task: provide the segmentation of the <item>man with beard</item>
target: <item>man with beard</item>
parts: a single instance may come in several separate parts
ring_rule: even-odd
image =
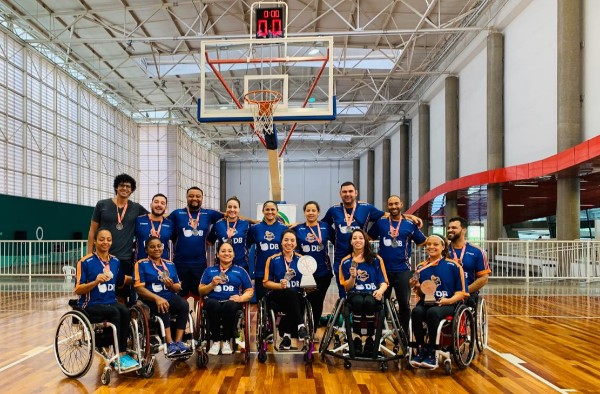
[[[410,316],[410,303],[411,289],[409,283],[411,276],[411,264],[410,260],[412,244],[423,245],[427,239],[414,222],[402,214],[403,203],[398,195],[391,195],[387,201],[387,208],[389,212],[389,217],[383,217],[373,224],[368,233],[371,238],[379,240],[379,255],[383,259],[389,283],[389,286],[385,293],[386,298],[390,297],[393,289],[398,301],[400,318],[403,330],[408,335]]]
[[[171,253],[170,241],[173,235],[174,230],[174,226],[172,221],[164,217],[167,207],[167,198],[164,194],[158,193],[152,197],[150,208],[151,208],[150,214],[139,216],[136,220],[135,230],[136,240],[136,261],[147,257],[145,246],[146,241],[151,235],[159,238],[163,244],[164,249],[161,258],[168,260],[172,260]]]
[[[484,287],[487,283],[491,272],[485,252],[477,246],[466,241],[466,234],[468,226],[467,220],[461,217],[453,217],[449,219],[447,229],[447,237],[450,242],[449,249],[448,258],[452,259],[462,266],[464,272],[466,289],[470,296],[467,301],[471,306],[476,306],[480,289]]]
[[[206,239],[212,224],[224,217],[223,213],[211,209],[201,208],[203,199],[203,191],[195,186],[188,189],[186,194],[187,202],[186,208],[174,210],[168,217],[174,224],[174,257],[173,261],[175,265],[182,284],[180,295],[185,298],[192,294],[198,296],[198,286],[207,265],[206,250]]]

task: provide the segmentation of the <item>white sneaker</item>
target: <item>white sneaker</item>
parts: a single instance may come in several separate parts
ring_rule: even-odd
[[[222,346],[221,353],[224,355],[229,355],[233,353],[229,341],[224,341]]]
[[[220,341],[215,341],[211,347],[208,353],[208,354],[213,355],[218,355],[221,349],[221,345]]]

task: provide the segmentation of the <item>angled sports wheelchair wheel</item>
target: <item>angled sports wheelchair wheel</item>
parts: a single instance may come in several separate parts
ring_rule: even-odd
[[[142,369],[146,369],[146,367],[152,364],[152,357],[150,341],[149,318],[149,312],[145,306],[135,304],[130,308],[131,324],[130,323],[131,328],[128,340],[128,350],[133,350],[139,359],[138,362],[142,365]],[[126,349],[121,349],[122,351]]]
[[[267,319],[268,319],[266,307],[266,298],[264,298],[259,301],[258,305],[257,316],[257,321],[256,338],[257,342],[258,358],[260,362],[266,362],[266,346],[267,324]],[[265,357],[261,357],[262,354]]]
[[[467,367],[471,362],[473,360],[475,348],[475,321],[471,309],[464,305],[460,305],[454,315],[452,331],[452,353],[455,359],[458,368],[463,369]]]
[[[204,349],[200,349],[197,353],[197,366],[198,368],[202,368],[206,366],[208,363],[209,359],[208,355]]]
[[[321,339],[319,347],[319,351],[321,355],[322,359],[324,359],[327,350],[332,340],[336,340],[333,342],[337,342],[340,339],[334,338],[336,329],[335,327],[341,313],[341,309],[340,304],[343,300],[341,298],[336,301],[332,314],[329,319],[324,333]],[[333,346],[337,348],[337,344]]]
[[[86,374],[92,365],[94,355],[95,343],[95,338],[91,324],[85,314],[79,311],[73,310],[66,313],[60,318],[55,337],[54,347],[55,357],[59,367],[66,376],[77,378]]]
[[[477,348],[480,353],[484,351],[487,347],[488,343],[488,325],[487,304],[484,298],[479,297],[476,308],[477,340],[476,344]]]

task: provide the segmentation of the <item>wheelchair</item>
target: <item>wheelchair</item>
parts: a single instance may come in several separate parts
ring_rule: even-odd
[[[436,332],[435,350],[436,370],[443,363],[446,374],[450,375],[452,372],[452,359],[453,357],[459,369],[464,369],[468,367],[474,358],[475,344],[475,320],[473,314],[472,309],[464,303],[459,303],[452,315],[447,316],[439,322]],[[411,318],[410,325],[409,359],[409,365],[412,358],[416,356],[418,350],[412,327],[412,320]],[[425,343],[428,343],[428,336],[434,334],[426,330]]]
[[[209,358],[208,352],[211,346],[210,323],[208,319],[207,314],[203,307],[205,298],[195,299],[196,325],[194,337],[198,343],[197,361],[197,365],[200,369],[208,364]],[[244,354],[244,363],[248,364],[250,355],[250,337],[249,333],[250,313],[250,308],[249,303],[242,303],[242,310],[237,312],[235,323],[236,327],[234,331],[234,339],[232,347],[234,354],[239,351]]]
[[[484,298],[483,299],[480,294],[473,312],[476,324],[476,344],[478,352],[481,353],[487,348],[488,344],[488,323],[487,304]]]
[[[95,318],[91,318],[85,310],[78,306],[78,300],[69,300],[69,305],[72,309],[64,314],[60,319],[55,335],[54,348],[55,357],[59,367],[66,376],[76,378],[83,376],[88,372],[92,364],[95,353],[103,359],[105,364],[101,377],[101,382],[106,385],[110,383],[112,369],[116,370],[118,374],[136,371],[137,375],[148,378],[154,374],[154,359],[150,352],[148,327],[143,316],[143,312],[139,306],[135,305],[130,308],[131,318],[126,350],[138,361],[139,366],[133,369],[121,370],[119,360],[119,350],[116,326],[111,323]]]
[[[385,299],[382,310],[375,313],[375,343],[377,347],[377,357],[356,356],[352,357],[349,351],[349,339],[346,334],[348,332],[342,315],[346,301],[344,297],[336,301],[334,312],[330,315],[325,332],[321,340],[319,349],[321,360],[326,361],[327,355],[344,360],[344,367],[347,369],[351,368],[351,361],[363,361],[378,362],[381,372],[387,371],[389,361],[397,361],[400,369],[402,360],[407,358],[408,341],[401,324],[399,316],[393,301]]]
[[[286,316],[281,312],[276,312],[277,308],[277,304],[273,301],[268,300],[268,294],[259,301],[257,315],[257,326],[256,335],[258,355],[258,362],[265,363],[267,359],[268,344],[273,343],[272,349],[276,352],[295,353],[302,352],[304,361],[311,364],[314,360],[313,356],[314,350],[314,339],[315,331],[311,304],[306,297],[306,291],[302,288],[303,312],[303,320],[309,334],[309,338],[303,340],[303,345],[301,349],[292,347],[290,350],[280,350],[276,344],[279,340],[278,322]]]

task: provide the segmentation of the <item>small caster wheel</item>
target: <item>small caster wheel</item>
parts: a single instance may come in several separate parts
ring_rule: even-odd
[[[197,366],[198,368],[202,368],[206,366],[208,363],[208,355],[206,352],[202,351],[199,351],[197,357]]]
[[[345,361],[344,364],[345,369],[350,369],[352,365],[350,361]]]
[[[306,352],[303,357],[306,364],[307,363],[312,363],[314,359],[312,352]]]
[[[101,376],[101,380],[102,384],[106,385],[110,384],[111,376],[111,370],[109,369],[105,369],[102,374]]]
[[[451,375],[452,371],[452,369],[451,362],[448,360],[444,362],[444,368],[447,375]]]
[[[144,378],[151,378],[154,374],[155,368],[154,370],[153,365],[148,365],[140,369],[141,373],[141,376]]]
[[[267,358],[267,357],[266,353],[261,351],[261,352],[258,353],[258,361],[261,363],[265,363]]]
[[[388,368],[387,363],[385,362],[381,362],[380,364],[380,368],[381,372],[386,372]]]

